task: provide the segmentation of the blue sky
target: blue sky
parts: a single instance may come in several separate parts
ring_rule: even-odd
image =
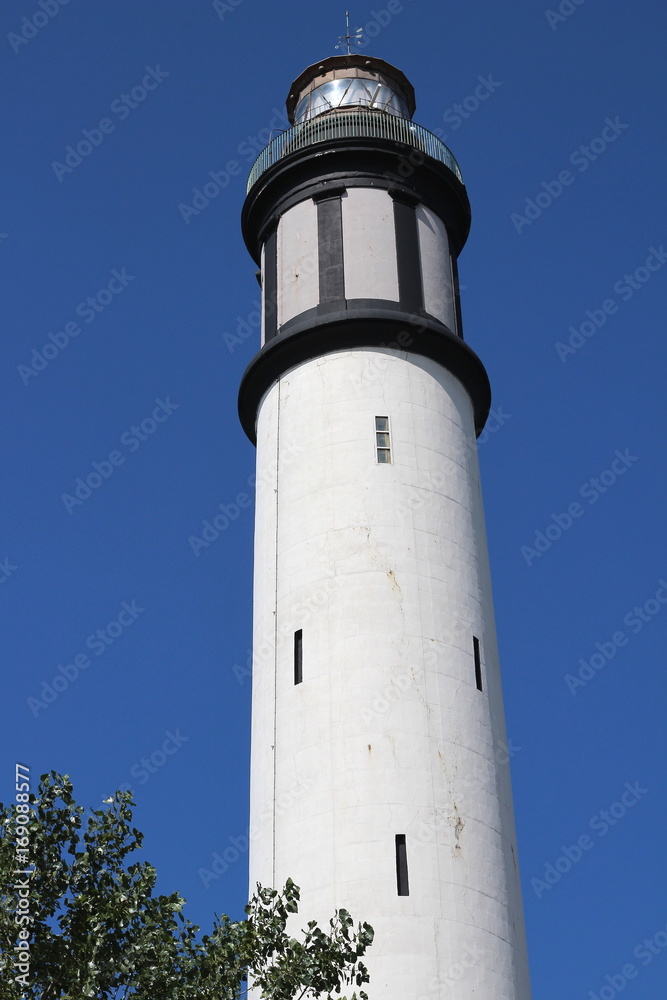
[[[71,773],[80,802],[97,805],[118,786],[132,784],[147,855],[158,868],[162,891],[181,890],[192,918],[207,928],[215,911],[239,916],[245,903],[253,507],[229,507],[249,491],[255,455],[235,416],[238,380],[257,347],[255,270],[238,228],[248,170],[271,129],[278,127],[289,85],[305,66],[333,52],[345,20],[338,4],[148,0],[85,3],[29,0],[0,14],[1,118],[6,150],[0,245],[4,281],[1,392],[4,426],[0,597],[3,657],[0,798],[12,797],[14,763]],[[474,228],[460,259],[465,337],[487,366],[494,393],[494,420],[480,447],[534,994],[544,1000],[662,996],[667,975],[667,915],[655,875],[664,871],[664,719],[667,556],[664,541],[664,307],[667,276],[663,122],[665,7],[589,0],[545,7],[541,2],[447,4],[415,0],[380,3],[351,9],[353,27],[367,26],[368,51],[400,67],[416,87],[418,124],[441,134],[459,160],[472,203]],[[196,555],[189,541],[222,505],[231,515],[228,529]],[[216,194],[195,215],[183,210],[214,172]],[[201,874],[223,852],[239,858],[206,886]],[[50,704],[35,705],[57,675],[68,680]],[[96,472],[100,484],[75,497],[76,482]]]

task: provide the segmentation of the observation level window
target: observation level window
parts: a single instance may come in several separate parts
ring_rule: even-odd
[[[386,464],[391,463],[391,455],[389,425],[389,421],[387,416],[375,416],[376,447],[376,455],[378,464]]]
[[[384,111],[390,114],[409,119],[409,111],[403,99],[386,85],[370,79],[352,77],[331,80],[313,89],[302,98],[295,111],[295,122],[300,123],[321,114],[338,109],[357,107],[369,108]]]

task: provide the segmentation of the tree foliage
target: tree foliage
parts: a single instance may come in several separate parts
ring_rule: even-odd
[[[298,910],[299,888],[289,879],[282,892],[260,886],[246,909],[247,920],[236,921],[216,916],[211,933],[205,934],[181,914],[185,901],[176,891],[170,895],[153,895],[157,871],[146,861],[127,862],[142,845],[143,836],[132,824],[132,799],[129,792],[117,792],[104,809],[90,810],[84,829],[84,808],[75,803],[70,778],[53,772],[43,775],[36,796],[31,796],[28,811],[0,804],[0,1000],[125,1000],[238,1000],[246,995],[248,981],[252,982],[252,996],[264,1000],[297,1000],[314,997],[338,997],[345,986],[362,987],[369,978],[362,960],[374,934],[369,924],[359,924],[355,932],[351,916],[342,908],[331,918],[328,933],[311,921],[298,941],[288,931]],[[15,830],[20,816],[28,830],[27,856],[18,857]],[[366,1000],[363,989],[350,1000]],[[28,908],[18,902],[28,894]]]

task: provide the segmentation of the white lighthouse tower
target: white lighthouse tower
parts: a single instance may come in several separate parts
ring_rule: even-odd
[[[484,366],[463,340],[456,261],[469,233],[470,206],[455,158],[438,138],[413,122],[414,91],[404,74],[382,60],[355,54],[328,58],[306,69],[291,87],[286,107],[293,127],[270,142],[252,168],[243,215],[244,239],[261,272],[263,315],[261,348],[243,375],[238,405],[243,428],[257,447],[251,774],[250,882],[280,887],[289,876],[302,888],[299,919],[324,921],[341,906],[374,926],[376,938],[368,956],[370,1000],[529,1000],[530,992],[489,568],[475,440],[488,414],[491,392]]]

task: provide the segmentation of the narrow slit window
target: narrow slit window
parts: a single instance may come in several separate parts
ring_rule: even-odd
[[[479,639],[473,635],[474,666],[475,670],[475,677],[477,689],[481,692],[483,690],[481,665],[480,648]]]
[[[388,416],[375,416],[376,452],[377,462],[380,464],[387,464],[391,462],[391,456],[389,426]]]
[[[408,873],[407,862],[406,838],[405,834],[397,834],[395,838],[396,850],[396,863],[397,891],[399,896],[405,896],[409,895]]]
[[[301,683],[303,679],[302,662],[302,630],[297,630],[294,634],[294,681],[295,685]]]

